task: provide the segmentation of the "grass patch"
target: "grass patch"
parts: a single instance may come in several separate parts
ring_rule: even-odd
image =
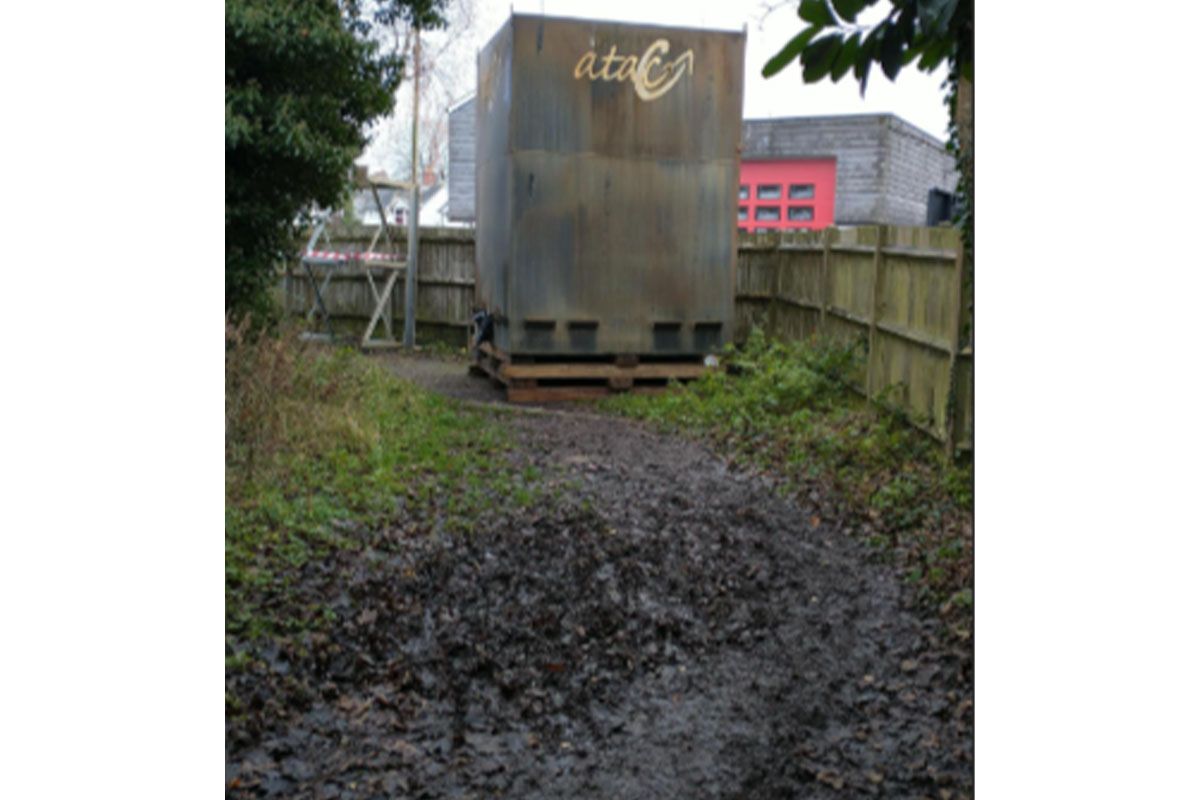
[[[467,408],[401,380],[356,351],[303,345],[294,331],[277,336],[251,336],[245,325],[226,329],[226,596],[227,666],[234,671],[245,666],[244,645],[266,637],[285,637],[326,627],[337,618],[319,596],[302,588],[300,579],[330,573],[326,583],[337,585],[330,565],[345,551],[385,551],[401,537],[423,535],[433,531],[469,531],[477,518],[490,509],[527,505],[541,501],[540,476],[511,471],[502,456],[512,445],[495,412]]]
[[[938,607],[960,631],[970,624],[973,584],[972,467],[945,464],[935,442],[906,423],[899,413],[882,400],[868,402],[848,387],[849,376],[862,369],[860,351],[821,340],[787,343],[768,341],[760,330],[754,330],[742,350],[730,348],[724,353],[728,371],[714,372],[672,392],[658,395],[622,395],[602,402],[600,406],[656,424],[659,429],[704,439],[734,461],[766,469],[784,478],[784,491],[795,493],[816,486],[838,499],[840,514],[850,514],[860,532],[887,558],[898,560],[923,599]]]
[[[462,338],[461,334],[456,334],[454,342],[443,339],[432,339],[421,345],[419,352],[423,356],[448,361],[470,361],[470,349],[460,341]]]

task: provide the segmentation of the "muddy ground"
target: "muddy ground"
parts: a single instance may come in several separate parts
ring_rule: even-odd
[[[972,795],[973,731],[971,655],[938,637],[936,621],[909,602],[896,569],[878,561],[828,512],[825,498],[781,499],[766,476],[737,472],[697,444],[654,433],[634,423],[579,414],[520,414],[512,421],[519,443],[513,468],[533,464],[564,499],[517,514],[498,508],[469,536],[396,537],[386,552],[341,554],[335,562],[309,566],[307,581],[339,614],[329,635],[308,635],[302,647],[267,652],[266,666],[229,679],[229,688],[253,699],[246,714],[227,724],[226,775],[228,797],[808,798],[865,796],[950,798]],[[393,359],[397,372],[474,401],[499,398],[483,379],[467,379],[461,362],[412,365]]]

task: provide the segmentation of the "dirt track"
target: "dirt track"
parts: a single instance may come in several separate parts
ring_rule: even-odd
[[[264,699],[244,722],[227,730],[227,794],[232,797],[785,798],[867,796],[943,798],[971,794],[973,722],[971,656],[940,643],[932,622],[907,609],[895,570],[877,562],[834,520],[820,519],[817,505],[779,498],[763,477],[736,473],[701,447],[615,419],[543,413],[513,420],[520,444],[514,469],[533,464],[566,498],[557,505],[514,515],[499,509],[469,537],[407,540],[371,564],[370,554],[344,555],[313,575],[338,588],[331,600],[340,620],[330,637],[313,637],[306,653],[276,653],[269,671],[244,675],[241,689]]]

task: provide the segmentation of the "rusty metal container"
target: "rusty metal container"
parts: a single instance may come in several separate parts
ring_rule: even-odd
[[[732,337],[736,269],[736,214],[742,117],[745,34],[514,14],[479,54],[476,111],[477,304],[493,316],[495,345],[509,354],[573,357],[631,354],[664,357],[695,356],[719,348]]]

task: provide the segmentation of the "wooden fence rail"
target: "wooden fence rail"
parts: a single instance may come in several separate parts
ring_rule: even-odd
[[[734,340],[742,341],[755,324],[772,336],[794,341],[815,334],[865,346],[866,360],[853,382],[860,391],[872,395],[893,386],[892,400],[906,408],[914,424],[943,444],[948,454],[972,449],[973,433],[973,318],[961,244],[956,229],[882,226],[746,235],[739,240]],[[438,339],[458,345],[465,343],[474,301],[474,233],[473,229],[422,229],[418,270],[417,321],[418,342]],[[374,305],[363,273],[335,275],[324,297],[333,319],[360,328]],[[313,301],[312,290],[293,267],[283,279],[285,301],[293,313],[305,313]],[[373,228],[330,229],[334,249],[349,252],[365,250],[375,232]],[[404,291],[400,280],[389,311],[398,330],[403,325]],[[396,247],[407,247],[402,236]]]

